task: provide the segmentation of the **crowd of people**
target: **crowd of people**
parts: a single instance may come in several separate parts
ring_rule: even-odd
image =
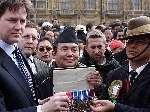
[[[92,71],[87,75],[86,79],[89,89],[93,90],[95,95],[89,107],[91,112],[150,112],[150,62],[150,18],[146,16],[142,16],[133,18],[126,22],[124,21],[117,20],[109,24],[102,24],[94,26],[91,22],[86,25],[77,25],[76,27],[70,26],[60,26],[58,21],[56,18],[51,22],[43,22],[37,25],[29,20],[27,19],[32,3],[28,0],[1,0],[0,3],[0,112],[12,111],[13,112],[68,112],[70,108],[71,99],[66,92],[60,92],[56,93],[53,89],[54,86],[53,81],[53,68],[62,68],[66,69],[69,67],[77,68],[83,66],[89,67],[94,66],[96,71]],[[83,112],[85,111],[77,110]]]

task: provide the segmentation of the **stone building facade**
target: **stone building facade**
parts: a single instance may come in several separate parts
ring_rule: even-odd
[[[41,21],[50,21],[54,19],[58,19],[61,25],[66,24],[73,25],[82,24],[84,25],[88,23],[89,22],[93,23],[95,25],[100,24],[104,22],[109,22],[113,21],[117,19],[123,20],[127,20],[133,17],[139,16],[141,15],[145,15],[149,16],[150,14],[150,0],[32,0],[33,4],[33,5],[35,8],[36,9],[34,14],[32,16],[32,20],[36,22],[37,23]]]

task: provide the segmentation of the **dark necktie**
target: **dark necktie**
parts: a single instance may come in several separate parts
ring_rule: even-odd
[[[35,93],[33,85],[32,78],[28,70],[27,69],[26,65],[25,65],[22,57],[21,52],[17,47],[14,52],[13,52],[15,56],[16,60],[17,61],[19,70],[20,70],[24,77],[26,81],[27,82],[28,82],[29,87],[33,95],[34,100],[36,100]]]
[[[135,79],[135,78],[138,74],[135,70],[131,70],[129,73],[130,77],[130,84],[132,85]]]

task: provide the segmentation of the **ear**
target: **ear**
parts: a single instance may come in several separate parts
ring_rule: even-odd
[[[84,48],[87,52],[87,45],[85,45]]]
[[[56,53],[55,49],[54,51],[53,49],[52,54],[55,58]]]

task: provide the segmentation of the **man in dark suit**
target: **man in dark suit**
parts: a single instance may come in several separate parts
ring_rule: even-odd
[[[129,60],[129,64],[127,66],[118,68],[109,74],[108,83],[106,88],[104,92],[104,88],[102,89],[104,94],[103,93],[101,99],[109,99],[107,100],[97,100],[95,103],[96,106],[91,106],[92,110],[95,112],[113,112],[111,111],[120,112],[150,112],[150,61],[150,31],[150,18],[145,16],[139,16],[141,17],[134,18],[130,20],[129,21],[128,25],[127,36],[123,39],[127,40],[126,45],[126,53]]]
[[[36,90],[33,77],[33,74],[26,60],[18,48],[17,44],[19,39],[21,36],[25,28],[26,22],[27,13],[31,3],[29,0],[1,0],[0,3],[0,110],[3,112],[8,111],[29,112],[37,112],[41,111],[48,112],[62,111],[66,111],[68,107],[68,104],[69,100],[65,93],[60,93],[56,94],[49,99],[42,103],[42,105],[38,105],[36,94]]]

